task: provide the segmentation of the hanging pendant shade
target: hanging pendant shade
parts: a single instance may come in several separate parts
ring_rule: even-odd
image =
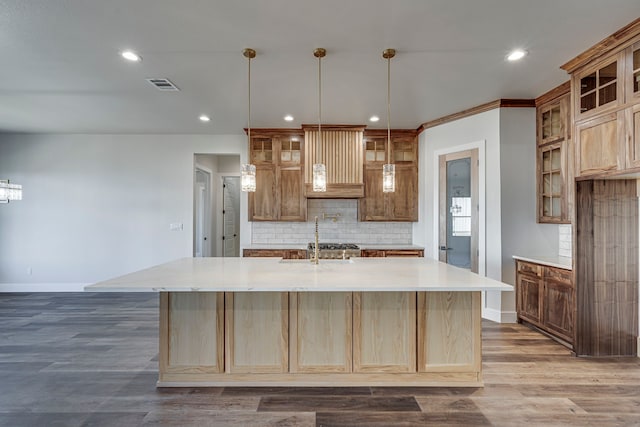
[[[390,61],[395,55],[395,49],[387,49],[383,51],[383,58],[387,59],[387,69],[388,73],[387,86],[387,162],[389,163],[383,165],[383,193],[395,192],[395,166],[392,162],[391,155],[390,121]]]
[[[241,165],[241,188],[243,192],[256,192],[256,166],[250,163]],[[248,60],[248,124],[247,129],[249,153],[251,152],[250,146],[251,144],[251,59],[256,56],[256,51],[252,49],[244,49],[243,54]]]
[[[313,166],[313,173],[312,177],[313,189],[314,192],[326,192],[327,184],[326,166],[322,163],[321,154],[322,137],[321,126],[322,117],[321,113],[322,109],[321,97],[322,91],[321,80],[321,60],[326,54],[326,50],[322,48],[314,49],[314,55],[318,60],[318,100],[319,104],[318,113],[318,139],[316,142],[316,162]]]

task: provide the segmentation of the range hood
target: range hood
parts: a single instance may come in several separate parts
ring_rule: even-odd
[[[305,135],[305,161],[304,192],[305,198],[359,198],[364,197],[363,164],[363,155],[364,151],[363,140],[364,125],[355,126],[349,125],[332,125],[322,126],[322,141],[318,148],[318,125],[302,125]],[[326,165],[327,175],[327,192],[313,192],[312,177],[313,165],[319,161]],[[319,151],[320,158],[316,159]]]

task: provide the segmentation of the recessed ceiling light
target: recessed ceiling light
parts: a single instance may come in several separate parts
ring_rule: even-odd
[[[211,120],[209,116],[203,114],[199,116],[199,120],[203,122],[209,122]]]
[[[285,115],[284,118],[285,121],[289,121],[289,122],[294,120],[294,117],[291,115]]]
[[[140,62],[142,59],[142,57],[136,53],[130,50],[126,50],[122,52],[121,51],[121,56],[129,61],[136,62]]]
[[[371,116],[369,120],[371,122],[378,122],[380,120],[379,117],[374,115],[375,116]]]
[[[510,52],[508,56],[507,55],[507,60],[512,61],[516,61],[521,59],[527,55],[526,51],[519,49],[513,50],[515,51]]]

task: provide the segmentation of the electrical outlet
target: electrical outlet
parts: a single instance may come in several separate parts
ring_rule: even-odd
[[[182,231],[183,229],[183,224],[181,223],[171,223],[169,227],[169,230],[172,231]]]

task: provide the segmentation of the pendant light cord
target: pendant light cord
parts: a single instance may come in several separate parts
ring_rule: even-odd
[[[248,62],[248,134],[249,144],[251,144],[251,58],[249,55]]]
[[[387,148],[388,164],[392,164],[391,157],[391,150],[390,127],[390,64],[391,56],[388,56],[387,59],[388,65],[387,69],[388,67],[387,96]]]
[[[322,108],[322,87],[321,64],[322,56],[318,56],[318,77],[319,75],[318,84],[318,106],[319,104],[318,113],[318,140],[316,144],[316,163],[321,163],[321,124],[322,118],[321,114]]]

